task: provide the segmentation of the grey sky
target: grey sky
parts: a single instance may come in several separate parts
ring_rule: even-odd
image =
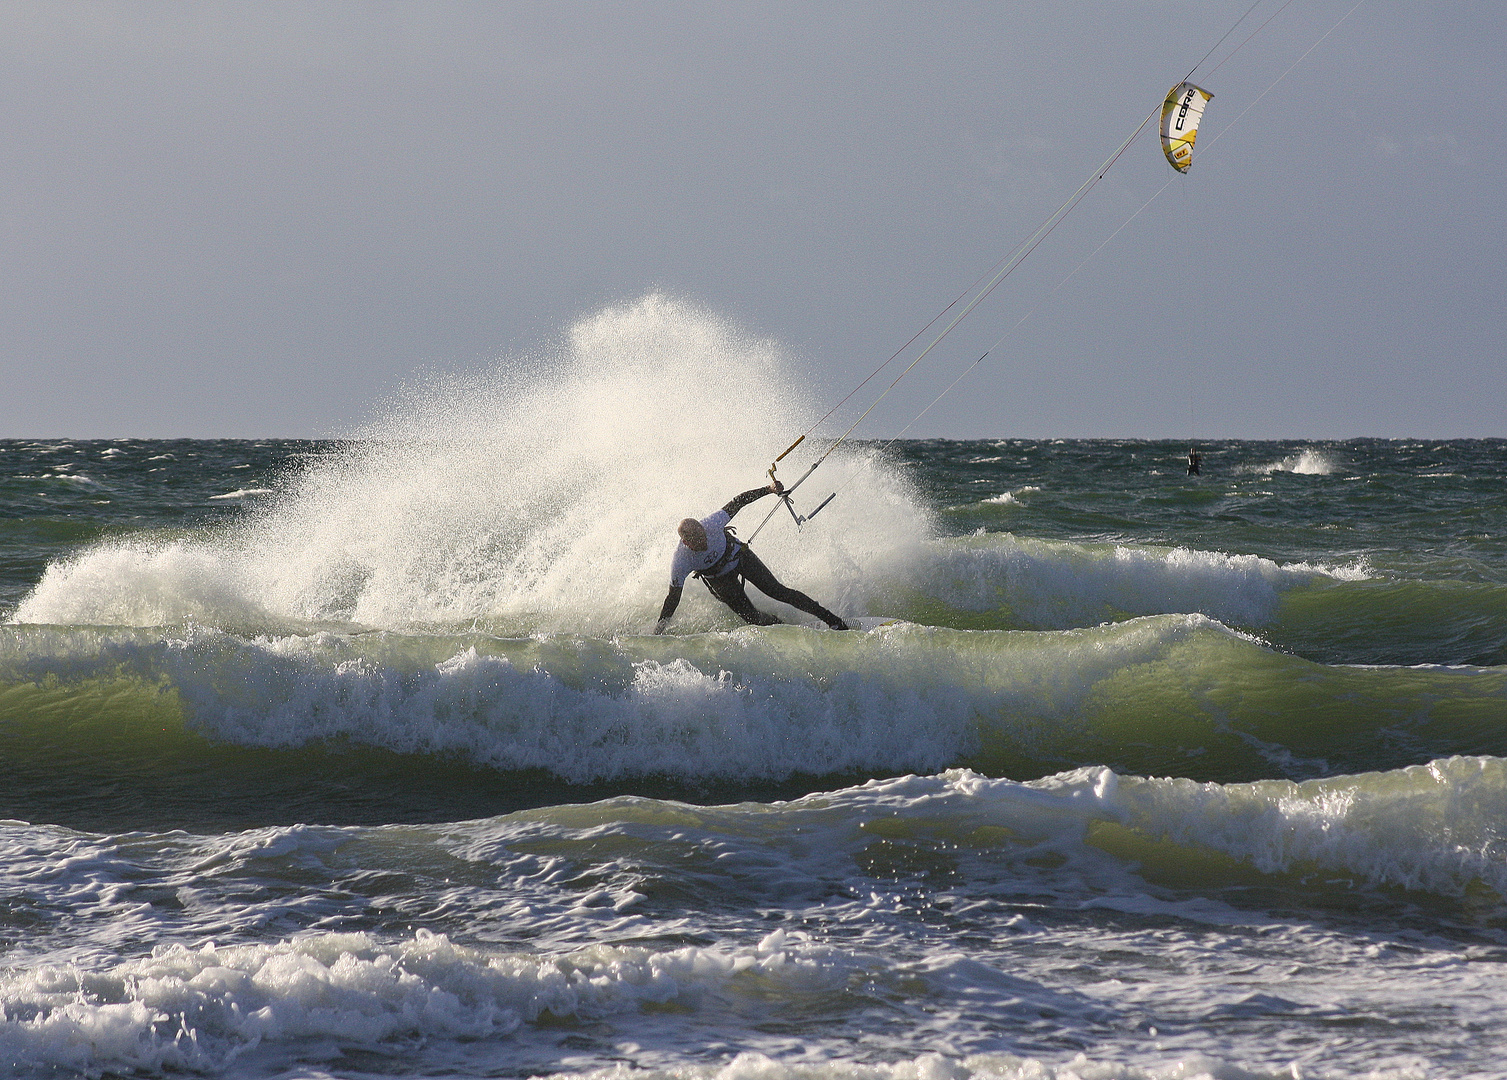
[[[1251,3],[1235,2],[729,3],[0,4],[0,370],[0,436],[229,436],[338,434],[416,369],[474,368],[492,357],[543,352],[576,317],[659,288],[692,299],[782,343],[811,376],[813,398],[833,402],[1049,215]],[[1506,436],[1507,6],[1369,0],[1260,101],[1255,101],[1355,0],[1297,0],[1202,82],[1214,93],[1191,174],[1175,178],[1149,129],[1081,207],[931,358],[865,431],[889,434],[1039,300],[1034,315],[911,435],[1226,437]],[[1056,293],[1049,292],[1170,177],[1175,182]],[[1256,23],[1282,5],[1263,0]]]

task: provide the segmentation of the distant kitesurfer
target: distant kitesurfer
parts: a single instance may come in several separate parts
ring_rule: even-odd
[[[653,633],[662,634],[679,604],[687,575],[701,577],[713,595],[748,623],[768,626],[781,620],[754,607],[745,591],[745,582],[753,585],[768,597],[820,618],[835,631],[850,629],[842,619],[805,594],[780,583],[757,555],[728,528],[729,521],[739,510],[767,494],[782,494],[784,486],[777,480],[767,486],[738,494],[718,511],[701,520],[685,518],[678,527],[680,542],[673,555],[670,586]]]
[[[1188,475],[1200,475],[1201,456],[1196,448],[1190,448],[1188,452]]]

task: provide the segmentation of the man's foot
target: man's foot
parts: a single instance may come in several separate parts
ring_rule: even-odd
[[[834,617],[828,624],[832,630],[846,631],[852,629],[847,623],[839,617]]]

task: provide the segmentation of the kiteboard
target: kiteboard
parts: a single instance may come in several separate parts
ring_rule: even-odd
[[[844,619],[851,629],[866,632],[894,626],[906,625],[905,620],[890,617],[878,616],[863,616]]]

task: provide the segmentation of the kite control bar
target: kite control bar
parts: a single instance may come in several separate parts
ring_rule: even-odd
[[[791,515],[798,529],[804,524],[816,516],[835,496],[835,491],[821,502],[810,515],[804,516],[797,513],[789,496],[806,481],[821,463],[822,458],[818,458],[793,484],[779,491],[779,498]],[[802,435],[776,458],[767,471],[772,483],[779,484],[776,475],[777,464],[790,453],[806,438]],[[774,507],[748,538],[748,542],[752,541],[765,526],[779,507]]]

